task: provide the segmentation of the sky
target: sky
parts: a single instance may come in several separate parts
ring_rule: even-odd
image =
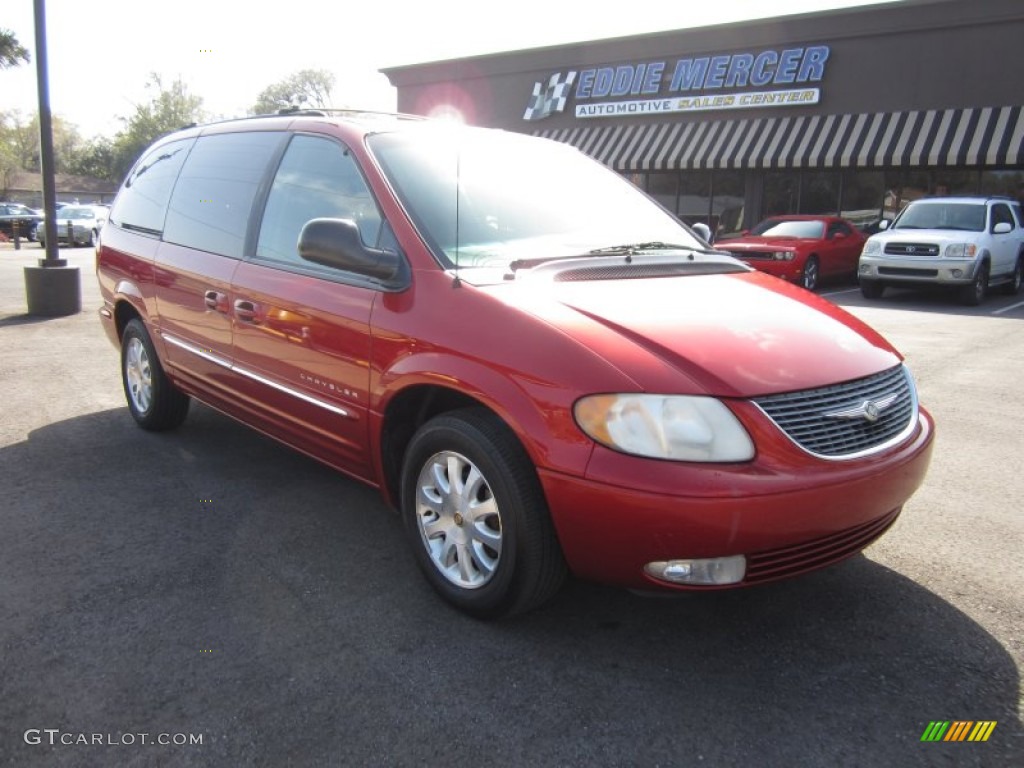
[[[265,87],[303,69],[325,69],[335,75],[334,104],[387,111],[396,108],[395,92],[379,68],[567,43],[869,4],[878,0],[722,0],[637,0],[599,4],[593,0],[514,0],[504,3],[482,0],[380,0],[354,3],[325,0],[280,0],[266,4],[255,0],[174,0],[159,4],[150,0],[46,0],[51,112],[75,124],[84,138],[114,135],[139,104],[151,98],[145,87],[150,73],[158,73],[166,84],[179,76],[212,117],[241,117]],[[18,110],[25,119],[37,110],[34,0],[0,0],[0,27],[12,31],[33,56],[32,63],[0,72],[0,111]]]

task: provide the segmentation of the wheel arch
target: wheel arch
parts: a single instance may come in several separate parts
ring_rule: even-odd
[[[475,406],[483,407],[492,412],[483,402],[463,392],[436,384],[421,383],[410,386],[394,394],[389,400],[380,415],[379,444],[376,453],[379,458],[383,492],[389,503],[397,508],[400,496],[401,469],[406,450],[416,431],[429,420],[443,413]]]
[[[384,498],[394,506],[398,506],[401,469],[406,450],[412,437],[422,424],[440,414],[469,407],[481,407],[494,414],[518,440],[534,466],[583,473],[594,444],[574,425],[572,414],[572,395],[563,389],[560,394],[545,390],[543,399],[526,391],[509,376],[460,358],[442,363],[434,359],[429,369],[416,372],[408,371],[400,378],[393,378],[371,412],[370,441]]]
[[[132,319],[138,319],[145,322],[143,315],[133,303],[126,298],[122,298],[117,300],[114,307],[113,316],[118,339],[122,339],[125,328]]]

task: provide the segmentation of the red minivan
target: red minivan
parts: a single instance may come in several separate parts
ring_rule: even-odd
[[[681,223],[623,178],[565,145],[527,136],[391,115],[340,112],[258,117],[191,128],[160,139],[135,165],[117,196],[97,250],[103,326],[121,353],[123,382],[130,413],[145,430],[179,427],[193,397],[379,490],[400,511],[413,551],[427,578],[442,596],[472,616],[495,617],[530,609],[553,595],[566,574],[639,589],[708,589],[759,584],[821,568],[857,553],[888,529],[923,479],[930,457],[934,428],[899,353],[872,329],[827,301],[708,249]]]

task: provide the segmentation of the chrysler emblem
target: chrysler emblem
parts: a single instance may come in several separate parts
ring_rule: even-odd
[[[898,393],[891,393],[873,400],[864,400],[857,405],[836,411],[827,412],[820,414],[825,418],[841,420],[854,420],[861,419],[870,424],[876,423],[881,416],[883,411],[890,407],[898,398]]]

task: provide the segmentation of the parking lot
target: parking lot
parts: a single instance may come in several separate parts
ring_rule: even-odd
[[[807,578],[746,590],[654,598],[574,580],[540,611],[501,623],[480,623],[447,608],[419,575],[394,514],[369,490],[200,405],[176,433],[150,434],[136,428],[123,403],[116,352],[100,331],[92,249],[62,250],[82,271],[83,313],[58,319],[26,317],[22,270],[42,254],[36,245],[0,254],[0,765],[486,765],[490,766],[895,765],[1024,766],[1020,676],[1024,647],[1021,383],[1024,379],[1024,296],[995,295],[978,308],[962,307],[943,294],[891,290],[882,301],[865,301],[854,285],[826,285],[820,293],[877,328],[905,353],[925,404],[937,419],[937,441],[929,477],[889,533],[859,557]],[[922,743],[924,729],[934,720],[997,721],[985,743]]]

